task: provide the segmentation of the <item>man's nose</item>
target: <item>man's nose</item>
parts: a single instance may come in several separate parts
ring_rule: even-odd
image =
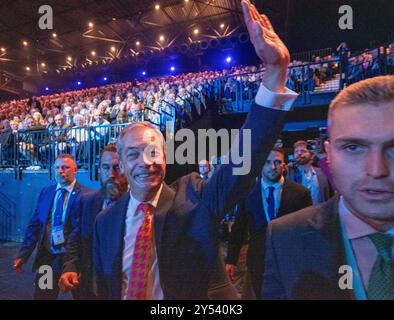
[[[385,156],[384,152],[376,150],[377,151],[371,151],[365,160],[366,170],[367,174],[375,179],[384,178],[390,175],[390,168],[387,162],[386,156]]]

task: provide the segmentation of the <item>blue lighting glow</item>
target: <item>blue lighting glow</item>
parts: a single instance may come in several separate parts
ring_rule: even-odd
[[[47,87],[46,86],[45,91],[49,91],[49,87]]]
[[[79,86],[82,84],[81,81],[78,81],[77,84]]]
[[[103,80],[106,81],[109,79],[106,77],[104,77]]]
[[[170,69],[172,72],[175,71],[175,67],[173,66],[172,65]]]
[[[226,62],[229,63],[233,60],[232,59],[229,55],[226,59]]]
[[[143,70],[142,75],[145,76],[146,74],[145,70],[144,72]]]

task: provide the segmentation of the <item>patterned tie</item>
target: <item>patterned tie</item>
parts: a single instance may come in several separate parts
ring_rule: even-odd
[[[268,186],[269,193],[267,199],[268,215],[270,219],[271,220],[275,219],[275,205],[274,192],[275,188],[271,186],[269,188]]]
[[[137,233],[133,256],[133,258],[130,276],[128,288],[128,300],[145,300],[147,296],[147,289],[149,270],[152,253],[153,241],[153,223],[152,225],[154,210],[155,209],[150,203],[141,203],[138,208],[144,215],[144,219]]]
[[[394,261],[391,256],[392,252],[393,238],[386,234],[377,233],[369,235],[369,237],[374,244],[378,252],[378,257],[375,263],[370,277],[368,289],[368,300],[394,300]]]

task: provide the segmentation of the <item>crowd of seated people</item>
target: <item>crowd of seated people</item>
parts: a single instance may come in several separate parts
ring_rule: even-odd
[[[91,133],[81,127],[105,126],[111,124],[122,124],[146,120],[156,124],[163,132],[169,123],[173,131],[188,125],[205,111],[209,103],[220,100],[231,102],[240,100],[249,101],[255,96],[265,70],[263,65],[257,66],[239,66],[226,70],[184,74],[168,77],[154,78],[143,81],[128,82],[54,94],[28,99],[7,102],[0,104],[0,128],[3,159],[11,154],[11,150],[4,150],[7,145],[11,146],[15,141],[11,134],[22,133],[17,143],[20,154],[31,162],[47,159],[50,147],[47,137],[41,136],[39,145],[34,148],[36,141],[29,141],[28,134],[30,131],[75,128],[67,133],[54,133],[54,137],[57,153],[70,152],[75,155],[81,152],[86,156],[86,145],[89,135],[93,139],[107,143],[104,138],[108,132],[108,128],[97,128]],[[336,53],[322,57],[313,55],[312,61],[293,60],[290,64],[288,71],[287,87],[298,92],[312,92],[324,83],[340,76],[343,69],[340,64],[343,47],[341,43]],[[348,58],[346,64],[346,82],[349,84],[381,74],[391,74],[394,70],[393,44],[387,47],[382,46],[373,50],[368,50],[352,56],[346,47],[345,53]]]

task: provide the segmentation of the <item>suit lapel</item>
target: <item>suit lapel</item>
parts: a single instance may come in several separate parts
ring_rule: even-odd
[[[306,259],[305,261],[310,264],[310,269],[314,270],[330,281],[328,283],[333,284],[331,288],[326,287],[325,291],[330,295],[331,299],[350,299],[354,298],[354,294],[352,290],[348,290],[344,291],[339,288],[338,283],[340,277],[339,270],[340,266],[347,264],[339,223],[338,210],[338,197],[336,197],[323,204],[323,210],[308,221],[309,225],[306,232],[302,234],[303,256],[312,258],[310,260]]]
[[[164,226],[166,216],[168,211],[172,205],[175,194],[173,190],[164,183],[163,184],[163,188],[160,195],[157,205],[156,213],[154,219],[154,225],[155,239],[157,250],[158,257],[162,256],[161,255],[160,245],[162,241],[163,228]]]
[[[278,217],[282,216],[283,214],[284,213],[288,211],[287,209],[291,204],[292,203],[291,198],[292,194],[289,189],[289,184],[287,179],[285,179],[283,184],[280,199],[280,203],[278,211]]]
[[[248,197],[249,201],[248,206],[248,211],[251,212],[254,217],[253,218],[256,223],[256,227],[259,228],[266,224],[266,220],[264,208],[263,203],[262,193],[261,180],[261,174],[258,178],[255,186]]]
[[[81,191],[81,185],[77,182],[74,187],[69,196],[69,200],[68,201],[66,214],[65,219],[66,222],[68,218],[72,207],[74,202],[78,195]]]
[[[54,185],[49,188],[49,192],[46,195],[46,201],[43,202],[43,206],[42,211],[43,216],[41,217],[43,226],[44,225],[46,225],[48,218],[48,217],[51,213],[55,195],[56,193],[56,185]]]

